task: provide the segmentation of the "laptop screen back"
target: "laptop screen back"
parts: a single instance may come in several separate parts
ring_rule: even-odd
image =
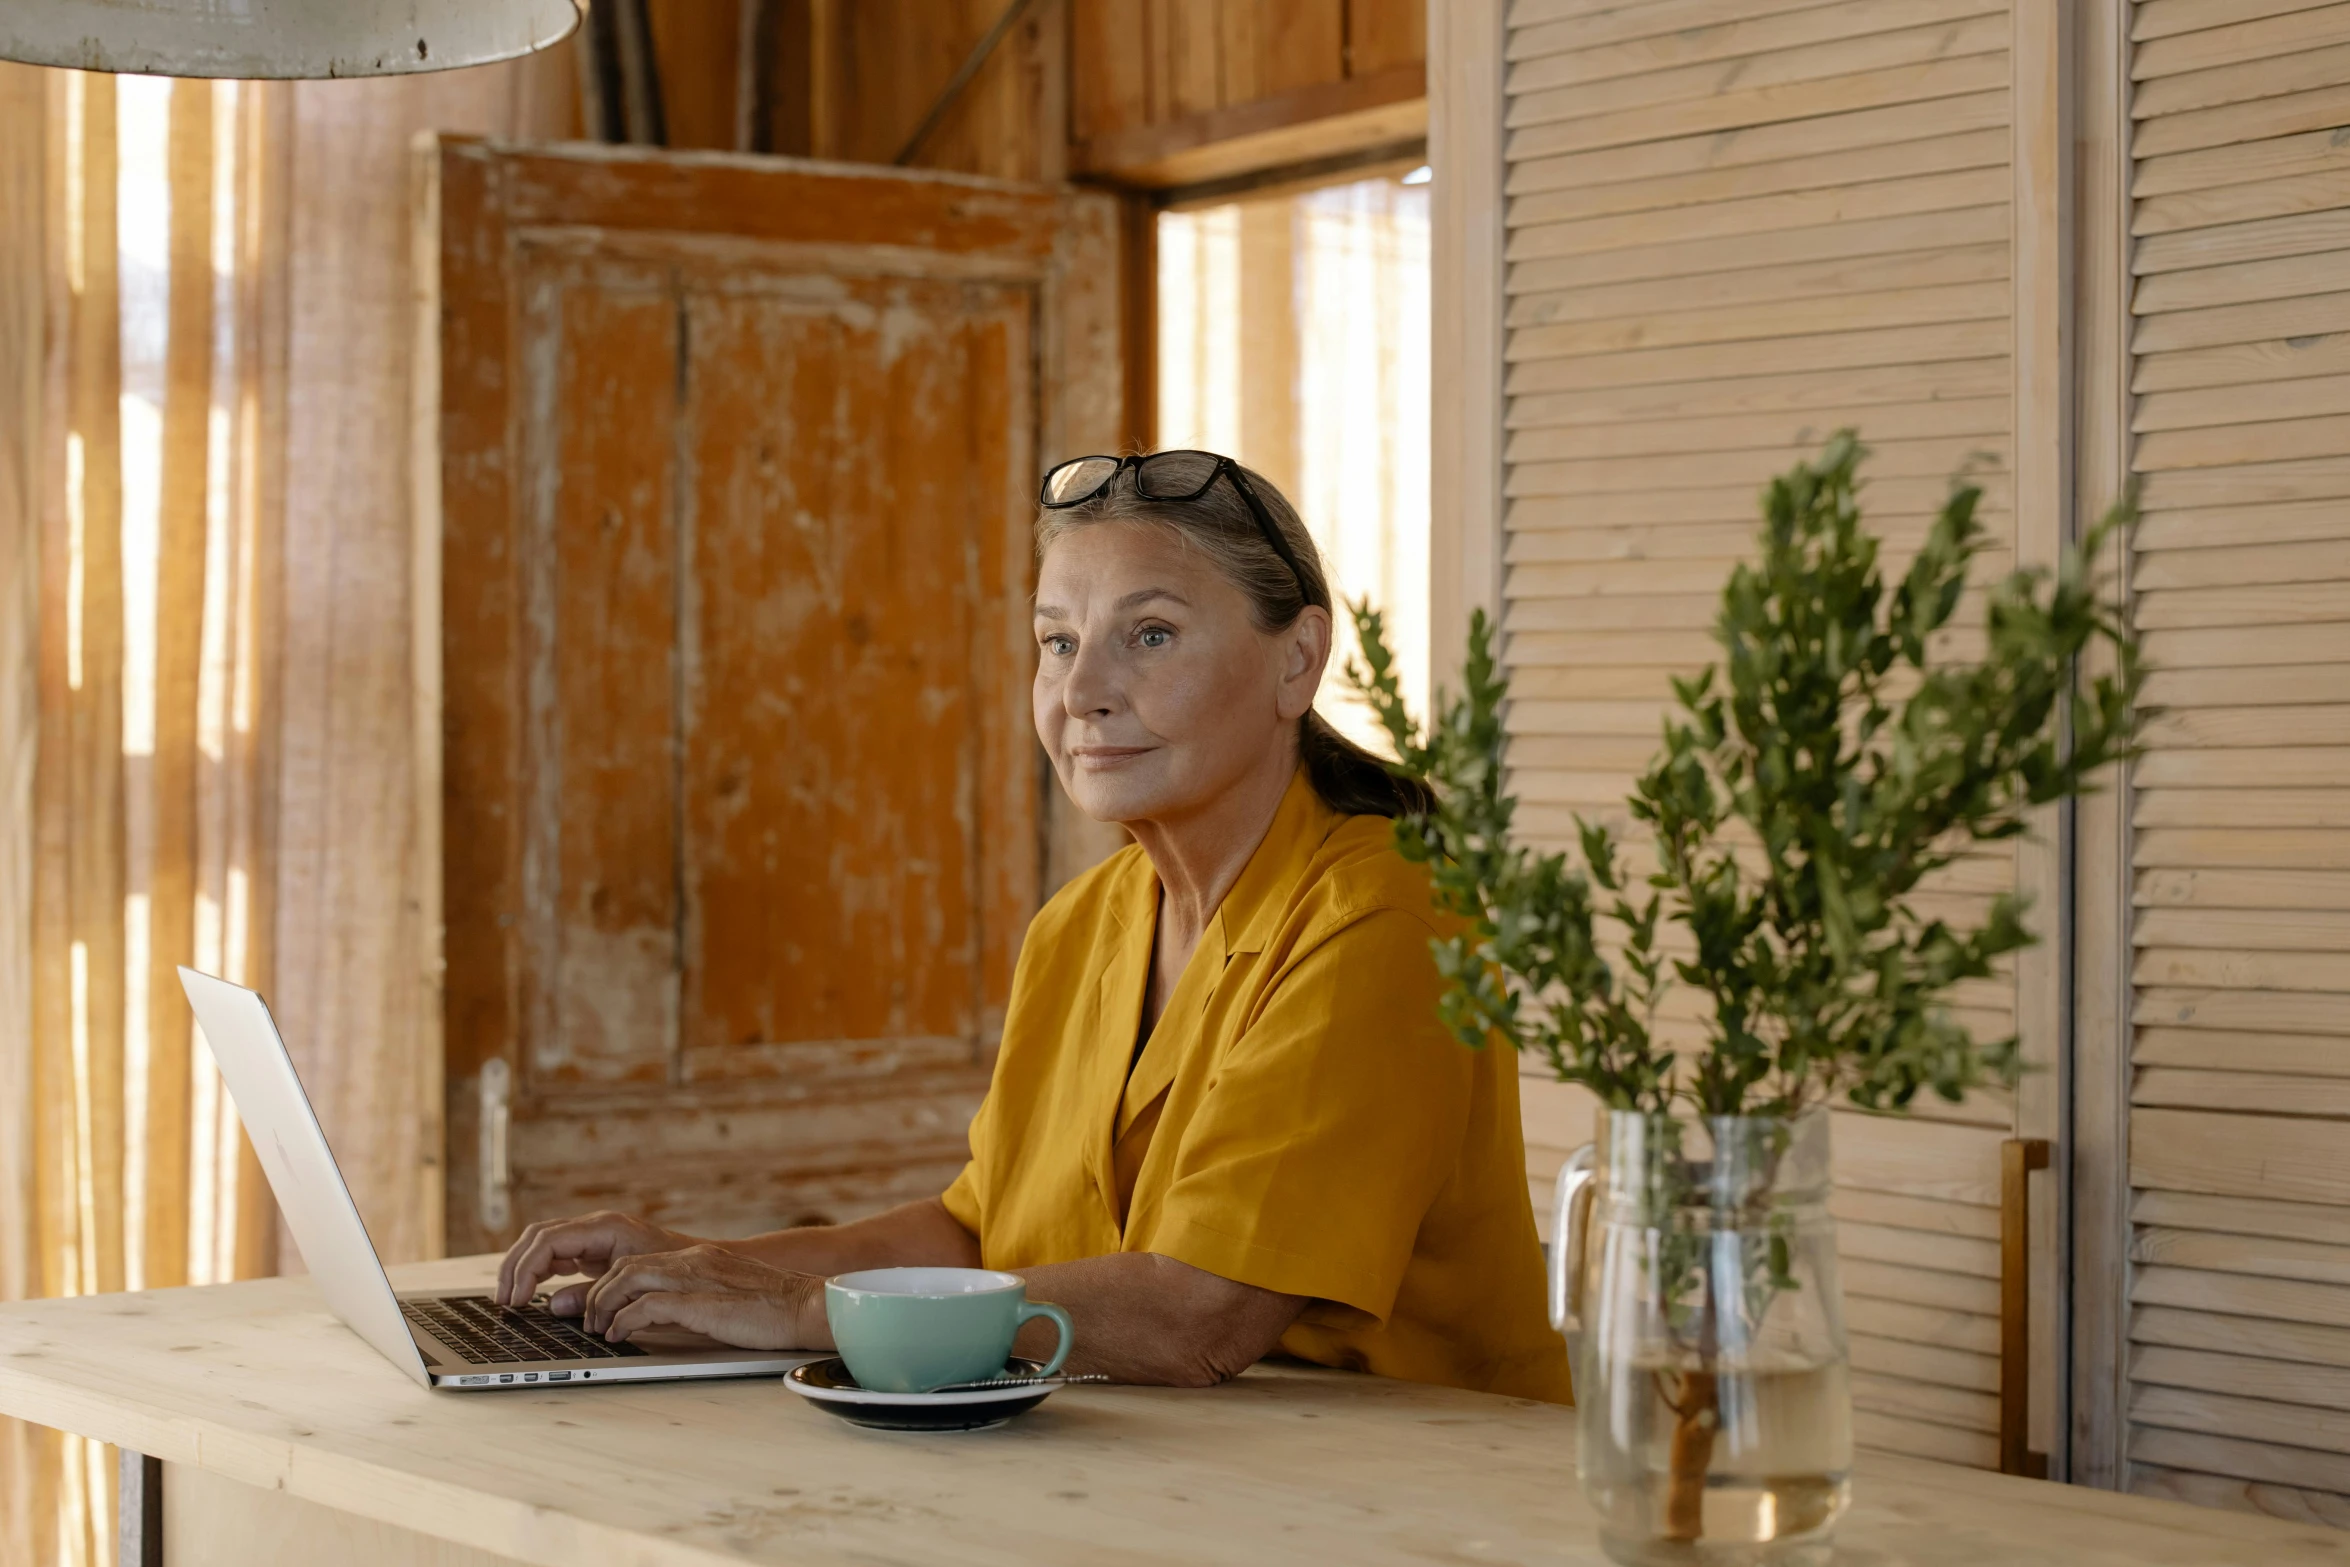
[[[430,1386],[430,1376],[263,998],[252,991],[181,966],[182,983],[280,1207],[311,1274],[331,1309],[346,1325],[421,1384]]]

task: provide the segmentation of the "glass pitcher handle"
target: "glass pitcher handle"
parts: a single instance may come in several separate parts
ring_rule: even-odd
[[[1571,1152],[1559,1169],[1555,1191],[1549,1262],[1549,1315],[1553,1328],[1565,1334],[1579,1331],[1580,1285],[1595,1158],[1595,1146],[1587,1142]]]

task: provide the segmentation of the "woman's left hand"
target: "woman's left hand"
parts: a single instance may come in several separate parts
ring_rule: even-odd
[[[648,1329],[667,1327],[694,1331],[734,1346],[757,1349],[814,1349],[831,1347],[821,1278],[777,1269],[716,1245],[700,1244],[678,1251],[633,1255],[617,1261],[587,1289],[581,1327],[616,1342]]]

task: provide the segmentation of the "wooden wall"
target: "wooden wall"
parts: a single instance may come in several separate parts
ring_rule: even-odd
[[[457,129],[511,136],[562,135],[576,119],[568,47],[518,63],[416,77],[298,84],[294,91],[284,586],[276,1008],[291,1049],[378,1247],[390,1260],[435,1256],[441,1249],[441,1132],[439,1036],[432,996],[439,945],[425,922],[425,867],[414,838],[419,770],[411,718],[410,508],[407,440],[411,286],[407,192],[409,139],[421,129]]]
[[[1414,0],[1034,0],[909,163],[1044,183],[1072,173],[1097,183],[1164,188],[1406,142],[1425,134],[1425,3]],[[859,162],[894,162],[969,52],[1003,13],[1002,0],[790,0],[776,7],[771,77],[775,108],[769,143],[774,151]],[[736,148],[742,33],[738,6],[706,0],[652,0],[651,18],[672,147]]]
[[[769,71],[772,111],[765,146],[774,153],[865,163],[894,163],[966,57],[1003,12],[1002,0],[782,0],[775,5]],[[1070,0],[1034,0],[908,164],[1034,182],[1057,182],[1066,170],[1066,51]],[[651,0],[649,11],[671,148],[745,150],[738,104],[744,78],[742,6],[734,0]]]
[[[669,145],[681,148],[724,149],[738,147],[737,109],[740,86],[738,63],[742,41],[738,5],[704,0],[650,0],[646,7],[663,86],[662,95]],[[796,115],[778,115],[770,133],[772,150],[788,154],[805,154],[805,57],[800,48],[786,48],[779,37],[771,68],[797,85]],[[781,31],[804,33],[806,8],[803,3]]]
[[[1003,11],[997,0],[834,0],[817,8],[811,32],[810,153],[817,157],[869,163],[894,162],[969,52]],[[1034,182],[1057,182],[1065,175],[1068,0],[1037,0],[1001,43],[908,164]]]
[[[0,64],[0,144],[14,155],[0,158],[0,231],[19,241],[0,252],[0,1193],[34,1191],[37,1095],[32,1047],[35,848],[32,807],[39,724],[37,685],[42,426],[42,327],[46,298],[46,86],[33,68]],[[26,1423],[0,1420],[0,1560],[34,1561],[40,1547],[34,1509],[5,1502],[37,1494],[47,1439]],[[18,1222],[0,1234],[0,1302],[28,1298],[42,1288],[38,1225]]]
[[[1082,173],[1142,186],[1182,185],[1278,164],[1350,152],[1425,135],[1426,7],[1415,0],[1072,0],[1071,164]]]

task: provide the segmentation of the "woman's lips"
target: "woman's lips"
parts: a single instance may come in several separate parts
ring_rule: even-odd
[[[1116,767],[1148,754],[1156,748],[1147,746],[1129,747],[1088,746],[1071,748],[1068,754],[1076,765],[1091,770],[1104,770]]]

